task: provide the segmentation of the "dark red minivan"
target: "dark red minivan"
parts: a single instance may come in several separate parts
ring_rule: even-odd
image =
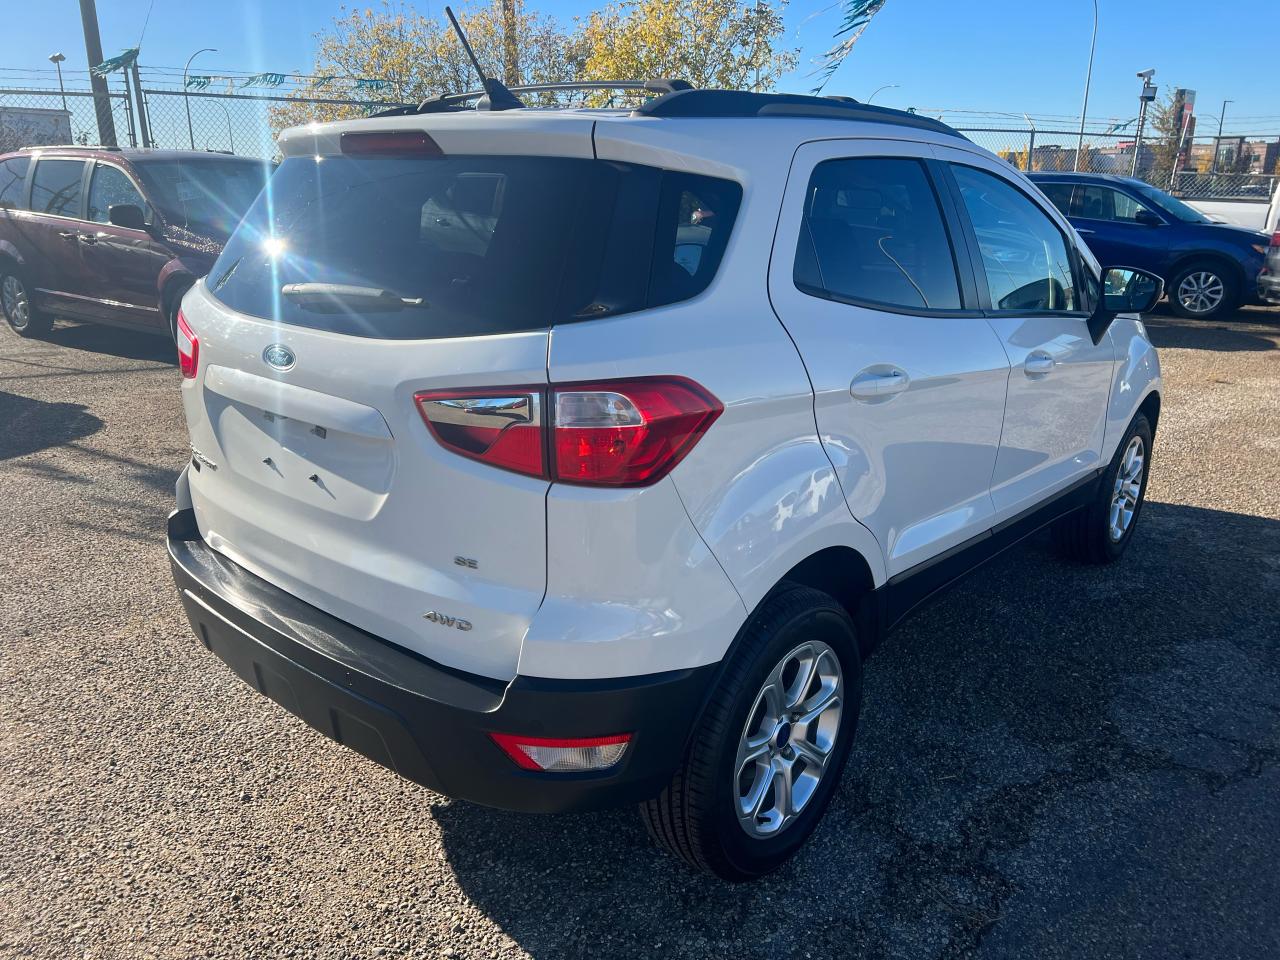
[[[0,156],[0,308],[11,328],[25,337],[48,333],[54,316],[105,323],[172,336],[180,296],[211,267],[226,241],[271,174],[272,166],[264,161],[213,153],[92,147],[40,147]]]

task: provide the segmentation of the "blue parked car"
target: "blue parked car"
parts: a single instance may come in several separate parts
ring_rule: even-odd
[[[1258,281],[1266,258],[1268,236],[1249,229],[1214,222],[1190,206],[1167,193],[1140,180],[1119,176],[1077,173],[1031,173],[1030,178],[1067,217],[1101,263],[1145,269],[1164,278],[1171,309],[1180,316],[1205,319],[1228,313],[1245,302],[1257,302]]]

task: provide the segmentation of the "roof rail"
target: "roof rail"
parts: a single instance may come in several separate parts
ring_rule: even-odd
[[[736,90],[690,89],[671,92],[646,102],[632,111],[635,116],[671,118],[718,118],[773,117],[838,119],[882,123],[927,130],[964,139],[968,139],[953,128],[938,120],[885,107],[859,103],[848,98],[826,97],[792,94],[767,94]]]
[[[578,81],[540,84],[516,85],[504,89],[516,96],[526,93],[561,92],[603,90],[642,90],[661,95],[694,89],[687,81],[674,78],[661,78],[652,80]],[[399,116],[426,113],[448,112],[469,109],[468,102],[481,100],[488,95],[484,88],[453,94],[444,94],[424,101],[416,107],[397,107],[372,115],[376,117]]]
[[[116,146],[108,146],[88,144],[38,144],[19,148],[20,152],[48,149],[119,152],[123,152],[123,148]]]

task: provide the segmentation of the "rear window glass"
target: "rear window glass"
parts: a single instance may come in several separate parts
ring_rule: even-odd
[[[290,324],[373,338],[412,339],[489,334],[550,327],[556,323],[617,314],[692,297],[707,286],[719,263],[740,202],[741,188],[727,181],[594,160],[519,156],[369,157],[287,158],[221,254],[207,281],[210,292],[234,310]]]
[[[82,176],[85,164],[83,160],[42,159],[36,165],[31,198],[31,210],[75,218],[80,216]]]
[[[0,162],[0,208],[20,208],[24,199],[23,192],[29,161],[28,157],[13,157]]]

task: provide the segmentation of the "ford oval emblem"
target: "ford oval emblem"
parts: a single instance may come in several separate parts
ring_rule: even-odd
[[[296,361],[296,357],[292,350],[283,344],[275,343],[266,347],[262,355],[265,362],[274,369],[281,371],[285,371],[293,367]]]

